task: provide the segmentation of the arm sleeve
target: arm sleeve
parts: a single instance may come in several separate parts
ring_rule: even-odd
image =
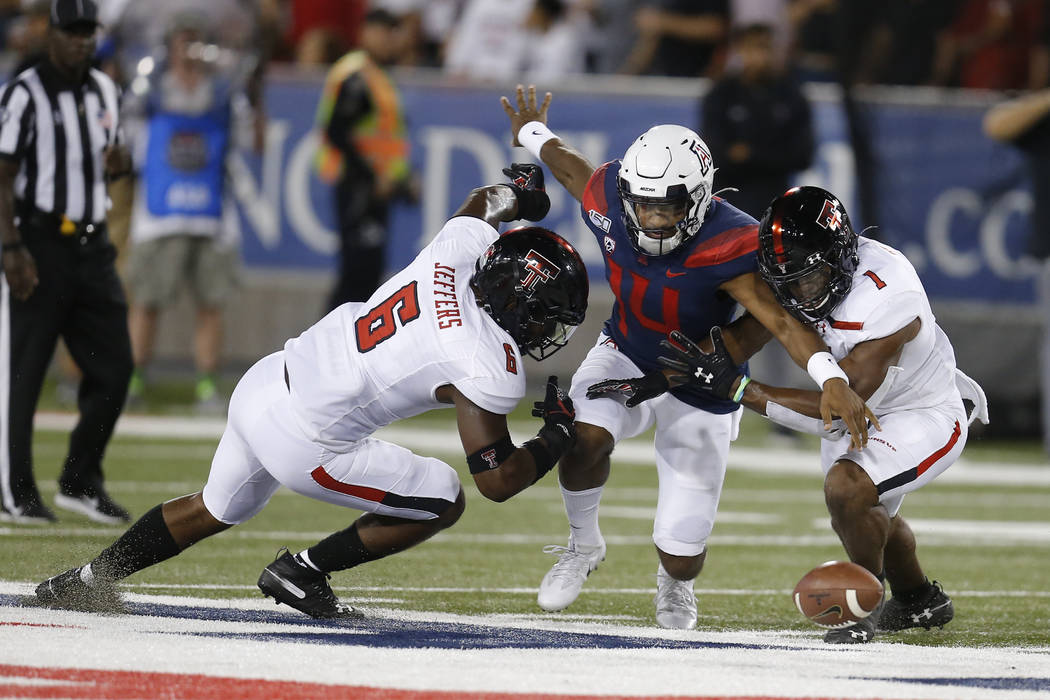
[[[25,87],[19,84],[10,84],[4,88],[0,102],[0,156],[15,160],[20,159],[25,152],[32,132],[30,120],[33,112],[29,92]]]

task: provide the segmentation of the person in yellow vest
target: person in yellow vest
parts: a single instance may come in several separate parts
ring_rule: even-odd
[[[338,279],[328,301],[328,311],[348,301],[365,301],[382,281],[385,270],[385,251],[390,203],[397,197],[415,198],[416,185],[409,164],[409,144],[398,89],[384,68],[396,61],[400,51],[399,18],[385,10],[375,9],[365,15],[361,31],[359,47],[337,60],[327,74],[318,110],[317,123],[322,138],[316,165],[321,179],[335,186],[336,217],[341,243]]]

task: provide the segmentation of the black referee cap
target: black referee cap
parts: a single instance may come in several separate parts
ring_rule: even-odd
[[[99,25],[98,12],[98,7],[95,0],[51,0],[50,25],[64,29],[77,24],[84,24]]]

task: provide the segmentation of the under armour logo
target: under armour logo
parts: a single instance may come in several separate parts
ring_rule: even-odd
[[[709,385],[713,380],[714,376],[713,372],[706,372],[701,368],[697,368],[697,369],[694,375],[697,379],[702,379],[704,383]]]
[[[850,632],[852,638],[856,639],[860,639],[866,641],[868,637],[868,632],[864,630],[854,630]]]
[[[920,623],[922,619],[932,619],[932,612],[928,607],[921,613],[911,615],[912,621],[916,623]]]

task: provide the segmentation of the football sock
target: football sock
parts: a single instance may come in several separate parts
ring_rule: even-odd
[[[932,585],[927,577],[922,584],[913,588],[899,591],[893,590],[893,597],[906,604],[915,602],[923,598],[928,592]]]
[[[601,486],[581,491],[569,491],[560,486],[567,515],[571,530],[571,537],[574,545],[588,547],[596,547],[601,545],[602,537],[598,522],[598,508],[604,486]]]
[[[90,570],[95,580],[118,581],[138,571],[173,557],[181,551],[172,536],[164,520],[161,506],[157,505],[138,520],[119,538],[96,557],[90,564]]]
[[[320,573],[324,573],[312,561],[309,556],[308,550],[303,550],[292,557],[301,565],[311,569]]]
[[[351,568],[360,564],[380,558],[385,555],[370,552],[365,547],[359,535],[356,522],[348,528],[327,537],[317,544],[306,550],[308,560],[313,567],[325,572],[339,571]]]

